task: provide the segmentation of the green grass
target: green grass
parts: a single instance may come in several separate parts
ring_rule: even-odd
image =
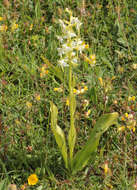
[[[111,189],[111,185],[116,190],[135,190],[137,171],[136,173],[137,161],[136,155],[137,139],[137,133],[128,129],[118,133],[117,126],[112,126],[101,138],[99,147],[96,156],[90,160],[87,166],[81,171],[74,176],[69,176],[64,167],[63,161],[50,128],[50,101],[52,101],[57,105],[59,112],[58,122],[67,134],[69,126],[69,110],[65,102],[68,95],[68,91],[66,82],[67,73],[59,76],[48,66],[48,74],[41,78],[40,75],[42,66],[46,64],[42,58],[43,55],[53,66],[57,66],[58,55],[57,50],[59,43],[56,37],[60,32],[57,20],[67,18],[64,11],[66,7],[72,10],[74,16],[78,17],[82,21],[81,36],[84,41],[89,44],[89,52],[96,55],[96,66],[93,68],[83,61],[83,57],[81,55],[81,62],[75,70],[76,84],[78,90],[82,85],[88,87],[88,90],[83,94],[77,96],[76,120],[77,142],[75,150],[79,150],[84,145],[88,138],[90,131],[94,125],[98,117],[105,113],[119,112],[119,125],[131,125],[127,123],[131,121],[136,122],[136,112],[137,98],[133,101],[128,101],[129,97],[136,96],[137,92],[136,84],[137,82],[136,62],[137,54],[136,44],[137,16],[136,12],[137,8],[137,4],[135,0],[123,0],[118,1],[112,0],[109,1],[83,0],[46,0],[24,0],[6,1],[0,1],[0,16],[4,19],[0,21],[0,26],[4,25],[8,26],[6,31],[0,31],[0,187],[3,179],[8,184],[16,184],[19,190],[21,185],[27,184],[27,177],[33,173],[37,174],[39,181],[35,186],[26,186],[26,190],[36,189],[40,190],[51,189],[67,189],[106,190]],[[125,113],[132,114],[133,118],[121,122],[121,118]],[[105,176],[103,166],[107,162],[111,172]],[[89,101],[88,105],[84,110],[83,103],[85,99]],[[61,87],[63,92],[55,92],[53,89]],[[85,113],[91,108],[90,116],[85,118]],[[12,30],[13,23],[19,24],[16,30]],[[103,78],[103,86],[99,83],[98,77]],[[27,102],[31,103],[30,108],[26,104]],[[39,94],[40,100],[37,99]],[[111,78],[115,76],[115,80]]]

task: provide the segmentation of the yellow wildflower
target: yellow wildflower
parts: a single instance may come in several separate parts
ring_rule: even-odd
[[[105,163],[104,166],[104,173],[107,174],[108,172],[108,168],[109,170],[108,165],[108,163]]]
[[[126,113],[124,114],[127,119],[128,117],[128,113]]]
[[[41,67],[40,71],[41,69],[40,76],[41,78],[48,74],[50,72],[46,69],[49,67],[45,64]]]
[[[42,78],[50,72],[48,70],[44,70],[46,71],[40,73],[40,77]]]
[[[87,62],[90,62],[90,59],[86,56],[84,56],[84,60]]]
[[[26,184],[22,185],[21,185],[20,189],[23,190],[25,190],[27,186]]]
[[[118,128],[118,131],[124,131],[125,130],[125,126],[122,126]]]
[[[87,44],[85,44],[85,48],[88,49],[89,47],[89,45]]]
[[[75,95],[77,92],[77,91],[74,87],[73,92]]]
[[[3,17],[0,17],[0,21],[3,21]]]
[[[106,184],[108,188],[109,187],[111,189],[113,189],[113,186],[110,184]]]
[[[98,78],[98,79],[100,83],[101,86],[103,86],[103,81],[101,77]]]
[[[26,106],[30,109],[32,107],[32,103],[30,102],[26,102]]]
[[[47,70],[46,69],[44,73],[47,74],[50,72]]]
[[[6,27],[8,26],[4,24],[0,26],[0,31],[6,32],[8,27]]]
[[[66,101],[66,105],[69,106],[69,99],[67,97]]]
[[[91,109],[90,109],[86,112],[84,113],[86,114],[84,114],[86,118],[88,118],[91,112]]]
[[[104,169],[104,174],[106,175],[110,175],[111,177],[112,173],[111,170],[108,166],[108,162],[107,161],[103,164],[102,168]]]
[[[41,79],[42,77],[43,79],[44,75],[41,71],[40,76]]]
[[[29,30],[31,31],[33,27],[33,24],[31,24]]]
[[[63,91],[62,88],[54,88],[54,91],[58,92],[62,92]]]
[[[96,62],[96,57],[94,53],[92,56],[91,54],[89,58],[86,56],[84,56],[84,60],[90,64],[90,65],[94,65]]]
[[[131,125],[126,127],[130,130],[134,130],[132,131],[135,132],[135,126]]]
[[[35,97],[36,100],[39,101],[41,100],[39,99],[41,99],[39,94],[38,93]]]
[[[28,183],[29,185],[33,185],[37,184],[38,180],[38,178],[36,174],[31,174],[28,178]]]
[[[95,54],[91,55],[90,56],[90,60],[91,60],[90,64],[95,64],[96,62],[96,58]]]
[[[124,121],[125,121],[125,119],[122,115],[121,120]]]
[[[84,91],[87,91],[88,89],[88,87],[86,85],[84,88]]]
[[[18,28],[18,24],[14,23],[11,25],[11,30],[14,31]]]
[[[128,101],[135,101],[135,96],[130,97],[132,96],[130,96],[128,99]]]

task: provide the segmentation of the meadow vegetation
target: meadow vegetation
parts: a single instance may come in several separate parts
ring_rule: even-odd
[[[133,190],[137,189],[137,136],[136,132],[137,104],[137,51],[136,40],[137,36],[136,32],[137,28],[137,2],[133,0],[27,0],[4,0],[0,2],[0,190],[63,190],[67,189],[71,190],[107,190],[111,189],[118,190]]]

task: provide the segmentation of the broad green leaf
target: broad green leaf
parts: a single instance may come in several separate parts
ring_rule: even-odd
[[[83,168],[87,163],[91,155],[95,150],[96,152],[97,146],[98,146],[101,135],[112,125],[117,123],[118,114],[117,112],[113,112],[115,113],[106,114],[100,117],[99,119],[96,123],[94,127],[91,132],[90,136],[87,142],[82,149],[78,152],[76,154],[73,160],[72,171],[74,173],[75,173]]]
[[[73,155],[76,139],[76,131],[74,123],[75,121],[74,117],[76,106],[76,102],[75,95],[72,93],[70,97],[70,103],[73,105],[70,105],[70,107],[71,117],[72,117],[70,121],[70,129],[68,135],[69,152],[70,154],[70,164],[72,165]]]
[[[60,150],[62,154],[63,158],[64,159],[66,168],[68,168],[68,162],[67,153],[67,149],[66,145],[65,136],[63,131],[57,124],[58,109],[57,108],[53,103],[54,102],[50,102],[51,118],[51,128],[56,140],[56,144],[57,143]]]

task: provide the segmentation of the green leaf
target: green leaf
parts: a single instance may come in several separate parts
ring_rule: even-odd
[[[68,163],[67,150],[65,138],[65,136],[63,131],[57,124],[58,109],[57,108],[53,103],[54,102],[50,102],[51,119],[51,128],[56,140],[56,144],[57,143],[60,150],[62,154],[65,164],[66,168],[68,168]]]
[[[91,132],[90,136],[87,142],[82,149],[78,152],[76,154],[73,160],[72,170],[73,174],[82,169],[87,163],[92,153],[95,152],[99,143],[100,138],[103,133],[112,125],[117,123],[118,114],[117,112],[113,112],[115,113],[106,114],[100,117],[98,121],[96,123],[94,127]]]
[[[4,180],[0,181],[0,190],[7,190],[8,184],[8,179],[6,177]]]

